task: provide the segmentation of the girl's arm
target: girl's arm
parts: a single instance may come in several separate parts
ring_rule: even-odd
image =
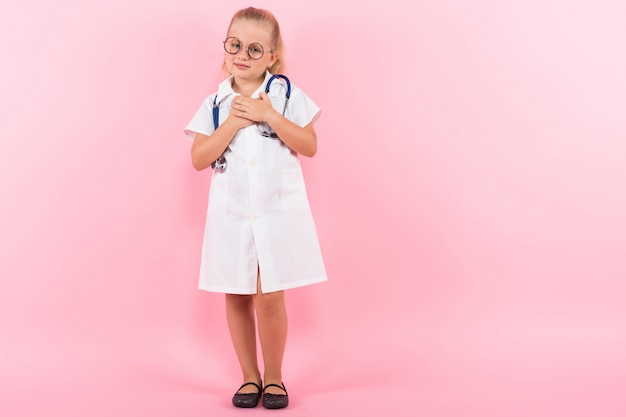
[[[231,114],[224,123],[223,123],[209,136],[200,133],[196,133],[191,149],[192,166],[197,170],[202,170],[207,168],[222,154],[237,132],[238,130],[251,124],[251,121]]]
[[[308,157],[312,157],[316,154],[317,148],[317,137],[312,123],[302,127],[292,122],[279,113],[275,111],[266,121],[284,143],[291,149],[297,153]]]
[[[234,99],[232,105],[231,114],[254,121],[267,123],[287,146],[297,153],[305,156],[312,157],[316,154],[317,148],[317,137],[312,123],[302,127],[290,121],[272,107],[269,97],[264,93],[260,93],[259,99],[255,99],[239,96]]]

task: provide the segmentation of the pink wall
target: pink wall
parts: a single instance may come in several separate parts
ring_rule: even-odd
[[[393,1],[365,7],[361,3],[320,0],[313,5],[271,0],[258,4],[273,11],[281,23],[287,47],[288,75],[321,106],[318,156],[303,162],[330,282],[289,292],[290,334],[285,371],[296,415],[379,415],[486,416],[624,416],[626,408],[620,396],[626,389],[626,62],[624,51],[626,4],[622,0],[465,1],[457,0]],[[209,172],[194,172],[182,128],[219,80],[221,42],[232,13],[250,2],[111,0],[82,1],[10,0],[0,5],[0,408],[10,415],[229,415],[228,400],[239,379],[224,321],[222,296],[196,290]],[[384,405],[384,397],[410,394],[412,401]]]

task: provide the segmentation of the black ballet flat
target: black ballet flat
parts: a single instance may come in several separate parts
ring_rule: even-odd
[[[262,393],[262,389],[260,385],[254,382],[247,382],[242,385],[237,391],[241,390],[244,386],[253,385],[257,388],[257,393],[235,393],[232,399],[232,402],[234,406],[242,408],[253,408],[257,406],[260,399]]]
[[[263,394],[263,407],[270,409],[279,409],[287,407],[289,403],[288,395],[285,387],[282,382],[281,385],[273,384],[268,384],[264,387]],[[285,394],[275,394],[265,393],[265,389],[272,386],[284,390]]]

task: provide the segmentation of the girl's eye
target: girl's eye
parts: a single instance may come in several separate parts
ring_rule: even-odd
[[[261,53],[262,51],[261,47],[257,45],[251,45],[249,48],[251,53]]]

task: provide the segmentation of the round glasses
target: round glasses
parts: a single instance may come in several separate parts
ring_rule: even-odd
[[[239,53],[244,46],[240,40],[234,37],[229,37],[223,42],[225,51],[230,54],[234,55]],[[256,42],[249,44],[246,48],[246,52],[249,58],[253,60],[258,60],[262,58],[265,52],[263,46]]]

